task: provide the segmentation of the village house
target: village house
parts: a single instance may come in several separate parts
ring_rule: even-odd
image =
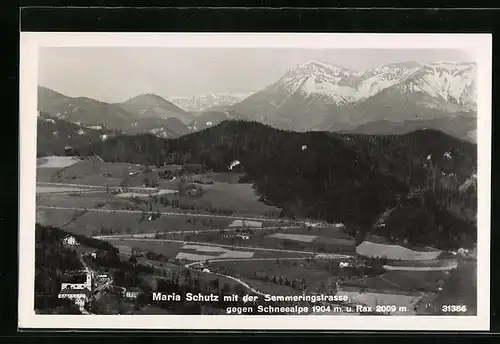
[[[60,299],[69,299],[71,300],[79,307],[80,311],[83,311],[86,303],[89,301],[90,295],[90,290],[84,289],[78,289],[66,288],[62,290],[61,290],[57,297]]]
[[[80,290],[87,289],[90,291],[92,290],[92,277],[90,272],[86,271],[85,273],[73,274],[68,276],[64,276],[61,285],[61,290],[70,289]]]
[[[78,245],[78,243],[75,237],[70,235],[66,235],[62,240],[62,244],[66,246],[74,246]]]

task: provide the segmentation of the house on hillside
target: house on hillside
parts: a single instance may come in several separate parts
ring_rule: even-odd
[[[66,235],[62,240],[62,244],[65,246],[77,246],[78,244],[78,243],[75,237],[70,235]]]
[[[61,290],[57,297],[60,299],[69,299],[71,300],[79,307],[80,311],[83,311],[86,303],[89,301],[90,295],[91,295],[90,290],[84,289],[78,289],[66,288],[62,290]]]
[[[258,221],[242,220],[235,220],[228,226],[232,228],[237,227],[243,227],[258,228],[262,228],[262,222]]]

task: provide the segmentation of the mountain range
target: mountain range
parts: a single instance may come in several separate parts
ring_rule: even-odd
[[[230,119],[257,121],[279,129],[298,131],[336,131],[372,134],[403,134],[420,129],[437,129],[464,140],[475,141],[476,123],[476,67],[475,63],[439,62],[424,64],[413,62],[392,63],[362,72],[356,71],[319,61],[310,61],[289,70],[277,81],[250,95],[238,94],[213,94],[183,98],[175,97],[168,100],[154,94],[142,94],[121,103],[107,103],[84,97],[72,98],[39,86],[38,97],[39,110],[57,119],[85,125],[102,125],[109,129],[118,130],[127,134],[149,133],[166,138],[174,138],[215,125]]]

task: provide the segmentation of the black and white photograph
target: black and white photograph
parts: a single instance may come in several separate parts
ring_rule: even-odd
[[[25,33],[21,35],[21,138],[20,319],[29,325],[43,327],[197,328],[360,329],[481,329],[488,326],[489,310],[491,83],[491,39],[490,35],[292,34],[134,34]]]

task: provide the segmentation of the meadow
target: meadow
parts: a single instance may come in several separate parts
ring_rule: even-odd
[[[191,230],[195,231],[200,229],[221,228],[226,228],[232,220],[218,217],[208,218],[203,217],[197,218],[190,218],[190,216],[180,215],[163,215],[159,218],[154,220],[148,221],[147,213],[141,221],[142,216],[140,212],[131,213],[107,211],[108,212],[92,211],[85,212],[82,210],[77,211],[73,210],[39,208],[36,210],[44,214],[44,224],[57,226],[61,225],[62,219],[68,221],[72,219],[75,214],[80,214],[74,220],[66,226],[66,230],[77,234],[81,234],[89,236],[115,234],[135,234]]]
[[[393,315],[406,315],[415,313],[415,306],[423,295],[403,295],[399,294],[377,293],[366,292],[348,291],[343,291],[343,290],[337,293],[340,295],[346,295],[352,303],[370,306],[374,311],[376,306],[395,306],[396,310],[389,313]],[[402,309],[398,308],[400,307],[405,307]]]
[[[441,285],[443,280],[447,277],[446,273],[439,271],[426,271],[422,272],[408,271],[388,271],[379,276],[366,278],[360,278],[342,281],[342,286],[347,286],[379,291],[382,290],[395,290],[406,293],[414,291],[433,292]]]
[[[356,251],[359,255],[376,258],[385,258],[391,260],[434,260],[439,257],[442,251],[414,251],[399,245],[392,245],[365,241],[356,247]]]
[[[443,290],[439,293],[434,301],[436,311],[440,314],[446,314],[441,311],[443,305],[461,305],[466,307],[466,312],[460,313],[446,313],[449,315],[476,315],[477,313],[478,294],[477,285],[477,263],[474,261],[470,261],[460,260],[457,269],[450,271],[449,276],[442,285]]]

